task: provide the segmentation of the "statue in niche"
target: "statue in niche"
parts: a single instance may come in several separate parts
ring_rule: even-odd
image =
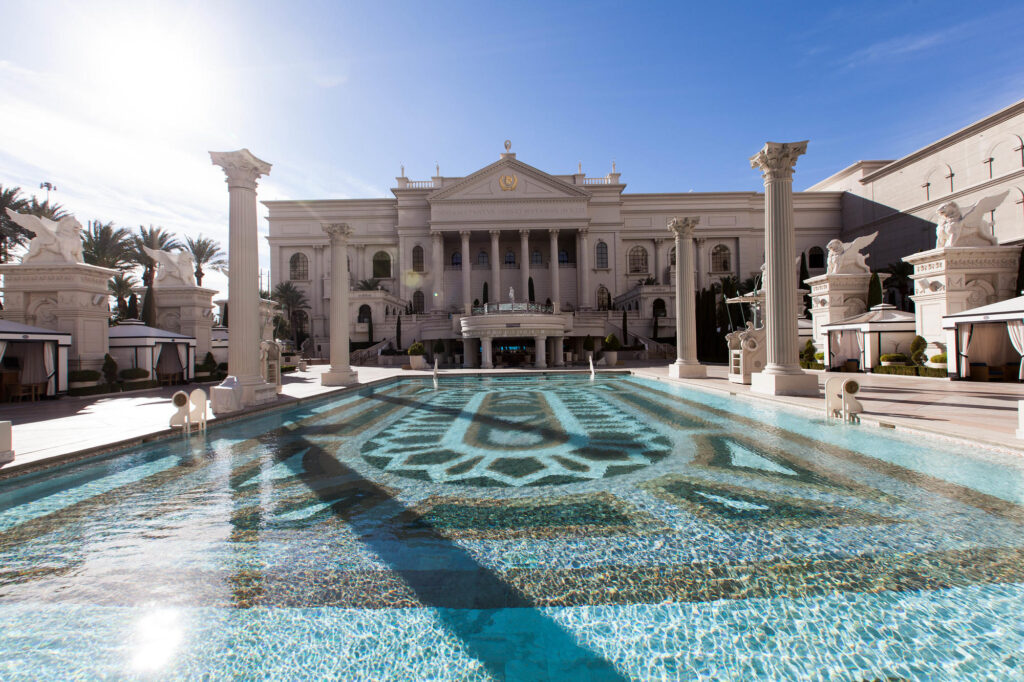
[[[157,265],[157,275],[153,286],[196,286],[194,270],[194,262],[190,254],[184,251],[173,252],[155,249],[143,246],[144,251]]]
[[[29,250],[21,259],[22,264],[53,264],[84,263],[81,238],[82,226],[74,217],[68,216],[56,221],[27,214],[20,214],[7,208],[8,215],[15,223],[34,234],[29,243]]]
[[[837,239],[831,240],[826,246],[828,253],[826,274],[870,274],[870,269],[866,263],[866,256],[859,251],[870,245],[876,239],[878,231],[871,234],[858,237],[851,242],[845,243]]]
[[[509,293],[509,298],[510,302],[514,304],[515,300],[514,293],[514,288],[510,286]]]
[[[1005,191],[1000,194],[983,198],[963,213],[956,202],[949,202],[938,208],[938,213],[941,218],[936,228],[936,248],[952,247],[993,246],[999,244],[993,232],[993,226],[984,219],[985,214],[995,210],[1005,199],[1009,192]]]

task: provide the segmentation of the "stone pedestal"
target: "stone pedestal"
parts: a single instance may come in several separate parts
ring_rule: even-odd
[[[213,411],[218,414],[277,400],[276,387],[264,381],[260,371],[259,293],[255,283],[258,277],[258,246],[256,188],[258,178],[269,173],[271,166],[253,155],[246,148],[233,152],[211,152],[212,162],[224,170],[229,190],[229,307],[230,329],[228,352],[229,377],[211,392]]]
[[[812,302],[811,313],[813,325],[813,339],[818,350],[823,349],[826,342],[823,326],[867,311],[867,295],[871,273],[844,274],[835,273],[821,275],[804,280],[810,286]]]
[[[211,347],[211,332],[214,320],[212,300],[217,291],[196,286],[169,287],[155,286],[153,291],[155,296],[157,328],[194,337],[197,341],[196,352],[197,362],[202,362]]]
[[[928,341],[927,356],[943,351],[951,355],[956,351],[955,330],[943,330],[941,317],[1018,296],[1014,290],[1020,251],[1019,247],[1003,246],[976,246],[972,247],[942,247],[905,256],[904,261],[914,266],[914,293],[911,297],[915,304],[917,333]]]
[[[115,270],[79,263],[59,264],[0,264],[0,273],[4,278],[4,319],[33,326],[67,332],[73,336],[69,354],[70,368],[100,369],[108,349],[108,325],[110,317],[108,283]]]
[[[803,372],[799,364],[799,355],[797,274],[794,259],[796,252],[793,202],[792,197],[792,175],[797,158],[806,151],[807,141],[792,143],[766,143],[760,152],[751,158],[751,166],[762,170],[765,190],[765,277],[763,287],[766,299],[766,365],[763,371],[752,376],[752,391],[777,395],[818,395],[818,384],[816,376]]]

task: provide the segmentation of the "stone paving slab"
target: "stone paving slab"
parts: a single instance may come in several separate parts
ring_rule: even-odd
[[[867,426],[883,425],[925,432],[1024,452],[1024,440],[1017,439],[1017,400],[1024,400],[1024,384],[959,382],[938,379],[881,375],[849,374],[862,385],[860,395],[866,411],[861,420]],[[166,387],[144,391],[87,398],[66,397],[55,401],[0,405],[0,420],[12,421],[16,460],[0,469],[0,475],[50,459],[169,434],[168,421],[173,412],[169,396],[185,387]],[[639,375],[689,385],[699,389],[726,392],[748,399],[768,400],[820,414],[823,410],[823,398],[774,397],[751,394],[750,387],[728,382],[725,366],[708,366],[708,379],[670,379],[665,364],[628,363],[627,368]],[[320,386],[320,375],[328,366],[320,365],[286,375],[280,400],[259,410],[313,398],[343,389]],[[363,384],[398,376],[429,376],[431,371],[413,371],[397,368],[359,367],[359,382]],[[499,375],[532,371],[515,368],[488,370],[483,373]],[[443,374],[481,374],[481,370],[447,369]],[[836,374],[817,373],[821,382]],[[565,370],[589,372],[579,367]]]

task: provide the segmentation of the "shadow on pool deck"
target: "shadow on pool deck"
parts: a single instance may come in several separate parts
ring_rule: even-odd
[[[581,645],[566,631],[538,610],[528,596],[479,563],[468,552],[428,525],[417,527],[417,542],[401,542],[404,529],[397,524],[410,510],[392,496],[391,492],[344,464],[297,431],[278,430],[267,437],[283,439],[285,447],[275,447],[275,461],[282,461],[303,449],[309,449],[303,457],[303,482],[334,514],[356,530],[361,540],[409,586],[422,605],[435,608],[438,616],[461,641],[468,653],[481,662],[496,679],[627,680],[603,657]],[[435,564],[440,551],[453,570],[422,570],[418,568]],[[397,399],[377,394],[366,398],[423,407],[423,402]],[[325,434],[330,430],[322,427],[302,431]],[[522,426],[514,423],[497,420],[503,426]],[[350,492],[338,499],[342,488]],[[342,485],[322,485],[335,480]]]

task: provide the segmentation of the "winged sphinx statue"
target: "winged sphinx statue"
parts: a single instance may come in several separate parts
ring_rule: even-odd
[[[993,232],[992,225],[985,220],[985,215],[992,211],[1004,201],[1009,192],[1005,190],[1003,193],[983,198],[963,212],[956,202],[949,202],[939,207],[938,212],[941,219],[936,228],[936,248],[951,247],[990,246],[999,244]]]
[[[826,246],[828,253],[826,274],[857,274],[870,273],[870,269],[866,263],[866,256],[860,251],[873,243],[879,233],[877,232],[859,237],[846,244],[838,239],[831,240]]]
[[[143,246],[144,251],[157,265],[157,275],[153,286],[196,286],[194,270],[194,262],[190,254],[183,251],[173,252],[155,249]]]
[[[84,262],[81,237],[82,226],[74,217],[68,216],[56,221],[32,215],[17,213],[8,208],[7,213],[14,222],[35,235],[30,241],[28,250],[21,259],[21,264],[59,264]]]

